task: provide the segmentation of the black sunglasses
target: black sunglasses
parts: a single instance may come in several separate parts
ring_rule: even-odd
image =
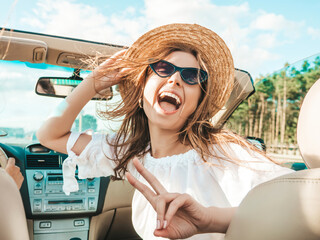
[[[150,64],[149,65],[153,72],[157,74],[158,76],[163,78],[168,77],[172,75],[178,70],[183,81],[190,85],[193,85],[204,82],[206,81],[208,77],[207,72],[201,69],[195,68],[184,68],[178,67],[171,63],[164,60],[160,60],[160,61]]]

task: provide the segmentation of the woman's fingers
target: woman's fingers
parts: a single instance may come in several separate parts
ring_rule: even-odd
[[[155,209],[157,213],[157,222],[156,229],[162,229],[164,224],[164,217],[166,209],[166,204],[167,204],[164,198],[160,196],[159,195],[156,199],[156,209]]]
[[[157,219],[157,229],[167,228],[168,222],[165,216],[166,216],[167,207],[168,205],[169,204],[181,194],[177,193],[166,193],[164,194],[158,195],[155,200],[156,204]]]
[[[10,157],[9,156],[7,165],[11,166],[15,166],[15,158],[11,157]]]
[[[172,219],[175,215],[178,210],[182,207],[186,205],[186,202],[190,200],[191,197],[187,194],[179,194],[179,196],[176,196],[174,200],[172,200],[168,207],[167,212],[166,210],[165,218],[167,222],[167,225],[169,225]]]
[[[146,181],[150,184],[157,194],[162,194],[167,193],[166,189],[165,189],[155,176],[150,173],[142,164],[137,158],[134,158],[133,161],[133,163],[138,172],[143,176]]]
[[[170,236],[170,232],[165,228],[161,228],[163,229],[157,229],[154,231],[154,235],[157,237],[169,238]]]
[[[95,90],[98,92],[116,84],[120,81],[121,77],[125,72],[124,70],[124,72],[118,69],[116,70],[112,70],[112,68],[115,69],[116,64],[117,66],[117,61],[121,61],[123,56],[127,50],[123,49],[110,57],[103,62],[97,67],[86,77],[91,78],[95,81]]]
[[[125,175],[130,184],[145,196],[148,201],[150,202],[154,209],[156,209],[156,194],[147,186],[139,181],[134,177],[133,177],[131,173],[127,172],[126,173]]]
[[[166,214],[168,203],[169,205],[173,201],[180,196],[181,196],[181,194],[175,193],[169,193],[165,192],[164,194],[157,195],[147,186],[139,181],[128,172],[125,173],[126,177],[130,184],[145,196],[147,200],[148,200],[155,210],[157,214],[157,219],[156,228],[159,229],[165,228],[167,227],[169,222],[167,216],[167,212]],[[172,212],[169,216],[170,217],[170,221],[172,217],[171,214],[177,212],[177,208],[176,210]],[[146,172],[143,172],[141,175],[145,176]]]
[[[23,182],[24,178],[21,172],[19,167],[17,166],[15,166],[15,159],[11,157],[8,159],[8,163],[5,170],[6,170],[9,175],[13,178],[17,185],[20,190],[20,188]]]
[[[102,68],[106,66],[107,64],[107,66],[112,63],[113,63],[119,59],[122,59],[119,57],[121,57],[126,53],[127,49],[122,49],[124,50],[121,50],[117,52],[103,62],[99,65],[99,68]]]

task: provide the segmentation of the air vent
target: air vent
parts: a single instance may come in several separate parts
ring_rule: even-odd
[[[26,157],[27,163],[27,167],[30,168],[60,168],[59,155],[42,155],[38,154],[40,155],[27,155]]]

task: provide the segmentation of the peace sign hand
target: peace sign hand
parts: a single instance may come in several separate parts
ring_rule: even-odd
[[[198,233],[210,232],[212,228],[214,214],[213,213],[214,207],[208,208],[201,205],[188,194],[168,193],[158,180],[143,166],[137,158],[133,159],[133,163],[138,172],[141,174],[152,187],[155,190],[153,191],[147,186],[136,179],[127,171],[126,176],[130,184],[143,194],[157,213],[157,228],[154,232],[154,236],[175,239],[182,238],[186,238]]]

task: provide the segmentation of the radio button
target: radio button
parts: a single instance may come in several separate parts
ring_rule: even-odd
[[[40,189],[41,191],[42,187],[42,183],[38,182],[34,184],[34,189],[36,190]]]
[[[95,199],[93,198],[88,198],[88,209],[90,210],[94,210],[95,208]]]
[[[42,190],[34,190],[34,194],[37,195],[42,194]]]
[[[41,210],[42,200],[40,199],[35,199],[33,203],[33,211],[36,212],[41,212]]]
[[[74,225],[75,227],[84,226],[85,225],[85,221],[83,220],[74,220]]]
[[[33,176],[34,180],[37,181],[41,181],[42,180],[44,176],[42,172],[35,172]]]
[[[51,222],[40,222],[39,225],[40,228],[51,228]]]

